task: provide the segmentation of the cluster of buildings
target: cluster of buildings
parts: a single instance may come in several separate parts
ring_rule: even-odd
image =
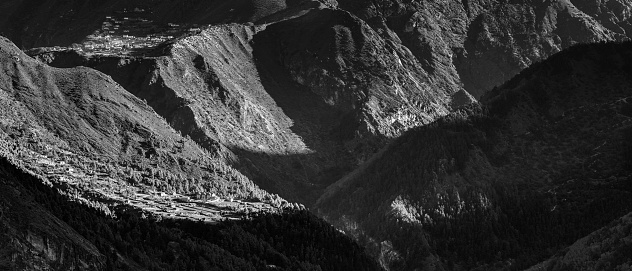
[[[200,28],[196,25],[182,25],[171,23],[157,23],[144,18],[142,12],[130,11],[132,12],[123,12],[113,16],[107,16],[100,29],[91,35],[82,43],[74,45],[73,49],[87,53],[96,53],[106,55],[123,55],[140,54],[152,50],[162,43],[192,31],[199,31]]]

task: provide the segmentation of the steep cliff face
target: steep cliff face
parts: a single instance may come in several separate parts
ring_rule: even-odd
[[[454,85],[462,83],[466,90],[477,98],[493,87],[504,82],[532,63],[543,59],[573,44],[598,41],[621,40],[629,38],[630,12],[630,3],[626,1],[593,2],[560,0],[556,1],[528,1],[524,2],[508,1],[370,1],[338,0],[340,8],[351,11],[384,33],[396,33],[398,38],[407,46],[436,80]]]
[[[478,108],[464,109],[425,127],[412,130],[399,138],[371,161],[327,189],[316,205],[318,212],[336,225],[370,247],[375,255],[381,257],[385,266],[393,270],[409,270],[437,262],[444,269],[474,268],[478,267],[486,269],[525,268],[551,255],[557,248],[568,244],[628,212],[632,208],[631,183],[630,99],[632,87],[629,61],[632,56],[629,43],[573,47],[527,69],[482,99],[484,110]]]

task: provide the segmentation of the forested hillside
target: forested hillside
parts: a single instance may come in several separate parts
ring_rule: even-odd
[[[629,270],[632,266],[632,224],[632,213],[613,221],[604,227],[579,240],[567,248],[557,253],[550,259],[528,269],[528,271],[547,270]]]
[[[481,107],[464,108],[432,124],[407,132],[371,162],[330,187],[317,205],[319,213],[366,245],[373,247],[373,253],[394,270],[408,270],[435,263],[449,269],[468,269],[525,268],[632,210],[632,140],[630,111],[632,99],[632,43],[609,43],[573,47],[527,69],[483,98]]]
[[[72,269],[87,270],[353,270],[381,270],[376,262],[367,255],[362,248],[324,221],[305,211],[288,211],[281,214],[262,214],[245,221],[210,224],[185,220],[163,220],[159,217],[141,218],[134,210],[121,207],[113,217],[60,195],[55,186],[47,186],[39,179],[17,168],[2,157],[0,161],[0,236],[0,270],[68,270]]]

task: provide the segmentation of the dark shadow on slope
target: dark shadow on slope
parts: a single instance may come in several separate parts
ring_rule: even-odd
[[[408,252],[412,240],[421,245],[427,240],[432,250],[447,262],[453,262],[468,270],[478,266],[480,270],[486,270],[501,259],[513,259],[511,270],[523,269],[549,257],[559,249],[632,210],[629,152],[632,140],[628,115],[632,81],[631,44],[607,44],[577,45],[528,68],[502,86],[491,91],[481,100],[486,110],[450,115],[427,126],[410,130],[390,145],[383,156],[351,174],[352,178],[335,195],[324,199],[317,207],[319,212],[341,229],[355,230],[368,235],[374,240],[391,239],[396,249]],[[408,254],[406,271],[422,265],[423,258],[416,254]],[[431,214],[437,203],[472,208],[449,215],[442,210],[463,210],[458,207],[441,207],[442,211]],[[443,192],[449,198],[457,190],[459,196],[448,203],[436,192],[451,186]],[[494,208],[476,207],[481,201],[478,195],[485,195]],[[399,212],[422,221],[417,229]]]
[[[257,152],[241,149],[231,149],[239,158],[239,163],[235,166],[243,174],[247,176],[261,188],[269,192],[278,194],[285,199],[291,202],[299,202],[309,207],[314,204],[327,186],[339,179],[354,168],[351,164],[335,163],[335,160],[330,161],[326,161],[323,153],[316,152],[311,154],[293,154],[281,155]]]
[[[267,92],[288,117],[292,119],[294,124],[291,128],[292,132],[300,136],[306,145],[313,153],[306,154],[280,155],[257,153],[241,150],[234,150],[236,154],[242,158],[241,163],[242,171],[265,189],[278,193],[290,200],[298,200],[308,205],[314,203],[324,188],[340,178],[354,167],[356,163],[351,153],[348,152],[345,142],[353,139],[358,125],[354,112],[346,113],[339,109],[324,102],[322,98],[309,90],[308,88],[293,81],[288,72],[279,62],[279,54],[276,45],[266,33],[260,33],[254,40],[255,48],[253,54],[262,84]],[[290,194],[296,194],[295,198]]]

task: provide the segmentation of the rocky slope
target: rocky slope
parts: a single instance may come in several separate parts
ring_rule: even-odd
[[[415,1],[383,0],[377,1],[339,0],[339,7],[348,10],[369,23],[375,29],[386,37],[402,41],[437,81],[448,83],[462,83],[466,90],[477,98],[493,87],[499,85],[531,64],[576,43],[630,39],[630,16],[631,2],[624,0],[603,2],[597,1],[573,1],[565,0],[545,1],[541,0],[529,1],[481,1],[477,0],[453,1]]]
[[[598,41],[628,39],[629,5],[626,1],[575,5],[569,1],[529,1],[524,3],[496,1],[445,1],[441,2],[363,1],[342,0],[338,1],[300,1],[294,2],[238,1],[232,4],[189,2],[177,5],[166,1],[130,4],[119,1],[105,1],[100,9],[78,13],[99,12],[91,16],[95,22],[84,22],[75,15],[64,24],[46,22],[54,28],[74,25],[96,29],[90,34],[73,31],[84,45],[74,47],[79,55],[57,50],[53,53],[31,52],[51,65],[61,67],[80,65],[96,68],[112,77],[129,91],[144,99],[177,129],[208,149],[222,149],[223,145],[241,159],[235,165],[265,188],[292,199],[311,204],[323,188],[363,162],[388,141],[406,129],[425,124],[472,100],[468,92],[478,99],[486,91],[503,82],[527,66],[573,44]],[[120,56],[104,57],[85,43],[113,31],[121,37],[121,53],[133,46],[133,27],[120,33],[106,27],[108,15],[124,11],[145,21],[182,24],[182,30],[197,24],[236,22],[249,23],[218,26],[202,31],[189,32],[188,37],[169,42],[151,53],[138,51],[136,57]],[[26,46],[47,45],[70,45],[56,41],[71,40],[60,35],[39,41],[28,41]],[[173,93],[163,97],[153,91],[163,82]],[[159,41],[188,31],[152,36]],[[38,18],[39,11],[31,9],[24,12]],[[231,100],[218,103],[225,91]],[[31,39],[16,32],[12,39]],[[208,95],[209,86],[223,91]],[[23,14],[7,8],[6,14]],[[44,17],[26,22],[46,21]],[[185,74],[196,79],[182,79]]]
[[[465,108],[430,125],[407,132],[371,161],[330,187],[316,205],[318,212],[337,226],[372,248],[374,253],[390,270],[410,270],[431,264],[443,269],[483,269],[524,268],[631,210],[630,129],[630,103],[632,86],[629,62],[632,58],[631,43],[577,46],[553,56],[544,62],[535,64],[483,98],[483,108]]]
[[[575,44],[628,39],[631,31],[629,0],[595,1],[544,0],[522,1],[469,0],[459,1],[342,0],[338,1],[137,1],[109,0],[95,1],[11,0],[0,4],[0,31],[22,47],[61,46],[28,50],[40,61],[62,69],[83,66],[70,70],[52,69],[25,61],[19,53],[7,53],[3,93],[6,150],[14,150],[12,162],[28,159],[46,164],[61,153],[81,154],[82,172],[99,163],[112,164],[114,176],[130,175],[129,182],[177,192],[219,192],[223,195],[257,199],[277,204],[283,200],[256,187],[248,178],[267,190],[310,205],[320,197],[317,206],[321,214],[371,248],[384,266],[394,270],[424,268],[452,269],[526,267],[624,213],[629,206],[625,156],[627,133],[627,110],[627,54],[623,48],[600,63],[597,52],[575,51],[535,67],[485,97],[484,93],[511,78],[521,70]],[[442,121],[409,133],[383,151],[377,151],[408,129],[425,125],[447,115]],[[485,102],[484,110],[471,105],[474,97]],[[32,127],[13,120],[26,118]],[[568,54],[588,54],[584,60]],[[584,216],[601,213],[594,221]],[[36,143],[42,133],[46,144]],[[596,89],[606,86],[604,94]]]
[[[125,57],[90,55],[75,51],[33,51],[37,58],[55,67],[89,66],[110,75],[131,93],[146,101],[176,129],[209,150],[218,150],[230,157],[232,152],[239,158],[238,167],[264,188],[290,199],[311,203],[323,188],[363,161],[386,142],[408,128],[422,125],[448,113],[452,107],[473,101],[467,94],[435,84],[407,49],[399,43],[387,42],[365,23],[349,13],[320,5],[297,12],[303,16],[287,16],[279,22],[258,26],[249,26],[236,24],[211,27],[200,32],[167,43],[146,56]]]
[[[103,25],[109,23],[108,18],[122,14],[120,20],[138,18],[153,22],[157,25],[178,24],[185,28],[197,25],[229,23],[251,23],[264,24],[303,15],[308,9],[322,4],[350,12],[365,22],[385,40],[405,47],[414,55],[435,85],[452,93],[464,88],[478,99],[484,92],[502,83],[531,64],[576,43],[629,39],[632,28],[630,17],[631,3],[627,0],[601,1],[533,0],[520,2],[491,0],[487,1],[412,1],[390,0],[368,1],[351,0],[329,1],[295,1],[249,0],[225,2],[219,1],[188,1],[184,2],[162,1],[124,1],[120,0],[98,1],[59,1],[11,0],[3,3],[0,9],[4,19],[0,20],[0,34],[7,36],[23,48],[47,46],[69,46],[73,43],[82,43],[91,35],[105,35]]]
[[[369,270],[380,270],[379,266],[355,243],[322,220],[295,206],[288,206],[285,201],[260,189],[244,176],[226,164],[219,153],[210,153],[190,140],[182,137],[144,102],[126,91],[109,76],[89,68],[52,68],[24,54],[8,40],[1,38],[0,46],[0,156],[0,226],[3,230],[0,236],[0,270],[261,270],[267,268],[286,270],[347,270],[354,265]],[[204,194],[212,192],[218,196],[210,202],[193,201],[179,194]],[[239,211],[235,204],[227,205],[221,202],[228,197],[252,201],[235,203],[247,206],[245,211]],[[177,194],[178,199],[171,201],[164,192]],[[131,202],[145,202],[141,207]],[[197,207],[195,214],[186,211]],[[261,210],[252,209],[262,204]],[[167,214],[160,211],[169,207]]]
[[[226,164],[223,158],[202,148],[192,141],[183,137],[171,127],[144,102],[126,91],[107,75],[85,67],[62,69],[49,67],[23,53],[7,40],[3,38],[0,42],[0,60],[2,71],[0,75],[0,150],[3,156],[55,182],[67,184],[68,193],[76,193],[87,200],[101,200],[96,195],[105,193],[106,202],[113,194],[135,194],[128,190],[149,189],[172,193],[192,194],[215,193],[223,197],[252,198],[270,202],[281,200],[260,189],[244,176]]]

